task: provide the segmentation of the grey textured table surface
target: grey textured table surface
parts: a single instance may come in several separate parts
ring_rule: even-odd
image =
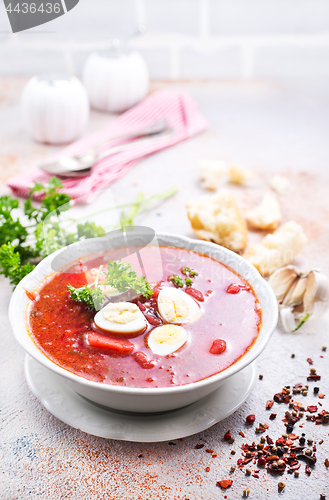
[[[302,498],[317,499],[326,489],[329,497],[329,471],[323,462],[329,455],[329,427],[303,420],[304,428],[295,427],[295,434],[304,432],[317,443],[317,462],[310,476],[305,474],[305,464],[301,465],[299,478],[286,474],[275,477],[262,468],[256,477],[248,477],[240,469],[230,474],[230,468],[241,456],[241,444],[259,440],[254,427],[245,427],[245,417],[252,412],[256,415],[256,421],[269,423],[267,434],[276,440],[285,430],[282,420],[287,405],[274,403],[272,411],[278,414],[276,420],[270,421],[264,404],[285,386],[305,381],[310,368],[306,358],[311,357],[322,380],[317,384],[326,397],[320,401],[310,389],[308,396],[296,397],[306,405],[323,403],[322,409],[329,409],[329,389],[328,362],[329,350],[328,327],[329,317],[307,324],[295,334],[287,334],[277,329],[265,351],[256,362],[257,373],[263,376],[248,399],[235,414],[207,430],[181,440],[145,444],[98,438],[74,429],[52,416],[31,393],[24,378],[24,353],[12,336],[7,313],[12,288],[2,278],[0,292],[1,344],[0,364],[1,376],[1,469],[0,498],[5,500],[46,499],[188,499],[241,498],[243,489],[248,487],[251,499],[273,499],[281,497],[291,500]],[[143,160],[123,178],[112,185],[112,194],[117,202],[133,198],[141,191],[151,195],[177,185],[180,189],[178,194],[139,220],[159,231],[168,231],[193,236],[184,208],[185,201],[199,194],[198,158],[220,158],[252,168],[258,175],[257,181],[249,188],[234,188],[235,193],[242,208],[256,203],[266,189],[273,173],[284,173],[291,180],[291,189],[280,197],[284,220],[293,219],[302,224],[310,240],[295,262],[303,267],[319,267],[329,274],[328,242],[329,232],[328,160],[329,156],[329,88],[327,82],[245,83],[187,83],[174,85],[189,91],[198,102],[201,112],[209,119],[210,127],[204,134]],[[8,192],[5,183],[8,178],[33,166],[57,148],[32,143],[26,136],[19,119],[19,96],[25,80],[21,78],[1,78],[0,83],[0,171],[1,193]],[[113,118],[105,114],[92,112],[88,133]],[[225,491],[215,485],[218,480],[233,478],[233,485]],[[232,445],[224,441],[223,435],[229,428],[236,441]],[[286,485],[282,493],[278,493],[278,481],[283,481]],[[195,449],[196,443],[204,443],[204,448]],[[320,350],[328,343],[328,352]],[[260,235],[250,234],[251,241]],[[160,88],[169,84],[153,84]],[[206,449],[214,450],[215,458]],[[260,468],[251,464],[252,471]]]

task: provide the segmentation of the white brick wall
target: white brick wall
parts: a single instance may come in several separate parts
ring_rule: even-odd
[[[48,70],[61,71],[65,69],[80,75],[86,57],[92,51],[106,48],[111,38],[116,37],[129,39],[132,46],[140,51],[146,59],[153,79],[253,78],[305,78],[310,77],[327,78],[329,74],[329,0],[80,0],[79,4],[70,12],[48,24],[17,34],[12,34],[3,4],[0,0],[0,74],[33,74]],[[135,36],[138,27],[143,29],[143,35]]]

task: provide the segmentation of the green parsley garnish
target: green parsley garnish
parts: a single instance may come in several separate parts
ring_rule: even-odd
[[[183,274],[190,277],[191,278],[198,276],[198,273],[190,268],[188,267],[182,267],[181,270],[182,274]]]
[[[103,266],[100,267],[98,274],[94,283],[82,287],[77,289],[70,285],[68,286],[72,299],[78,302],[84,303],[89,307],[98,311],[101,308],[105,298],[104,294],[99,286],[104,285],[111,286],[121,293],[131,290],[135,291],[137,295],[142,295],[145,297],[151,297],[154,292],[144,276],[138,277],[136,272],[132,269],[130,264],[120,260],[117,262],[110,260],[107,267],[107,271],[103,271]],[[102,273],[104,276],[100,282],[99,278]]]
[[[168,281],[172,282],[176,288],[182,288],[184,285],[184,283],[182,279],[177,275],[173,275],[168,278]]]
[[[126,214],[122,212],[119,226],[108,228],[99,227],[93,222],[77,223],[78,219],[70,219],[71,224],[76,224],[75,232],[67,232],[63,227],[59,218],[60,214],[70,208],[70,196],[61,192],[63,186],[59,178],[51,177],[46,185],[35,183],[34,187],[30,189],[30,196],[25,202],[23,207],[24,215],[28,220],[27,222],[19,218],[16,211],[19,207],[18,199],[8,195],[0,196],[0,273],[9,279],[15,287],[23,277],[31,272],[40,260],[59,249],[81,240],[105,235],[106,231],[133,224],[133,219],[159,202],[173,195],[178,189],[173,189],[164,193],[146,198],[141,192],[134,202],[121,205],[120,208],[129,206],[130,210]],[[39,194],[42,201],[38,203],[32,203],[32,197],[35,193]],[[53,217],[57,213],[57,220]]]

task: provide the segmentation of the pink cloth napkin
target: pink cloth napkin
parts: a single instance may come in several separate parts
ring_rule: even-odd
[[[166,90],[160,90],[150,95],[143,101],[135,106],[101,129],[89,136],[76,141],[55,155],[52,160],[65,155],[74,155],[84,153],[95,144],[113,137],[132,132],[157,120],[166,119],[169,127],[173,127],[175,131],[174,135],[150,144],[140,144],[129,150],[117,153],[101,160],[94,166],[91,173],[87,178],[63,180],[64,191],[74,199],[80,197],[91,194],[105,187],[121,177],[133,167],[138,159],[179,142],[195,135],[207,128],[207,122],[199,113],[195,102],[190,96],[180,91]],[[46,182],[50,175],[37,168],[9,180],[8,185],[16,195],[24,197],[28,196],[29,188],[33,186],[35,181]],[[113,140],[110,145],[117,144]]]

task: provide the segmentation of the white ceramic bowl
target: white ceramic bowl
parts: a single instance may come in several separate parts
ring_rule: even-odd
[[[14,292],[10,303],[9,314],[12,329],[17,340],[27,353],[44,366],[62,378],[76,392],[94,402],[118,410],[136,412],[162,412],[182,407],[192,403],[207,395],[219,387],[227,379],[244,368],[256,359],[266,346],[277,324],[278,314],[277,302],[271,288],[254,267],[240,256],[218,245],[211,243],[170,234],[157,234],[158,244],[162,246],[170,246],[192,250],[208,255],[230,267],[237,272],[251,284],[257,295],[262,309],[262,326],[257,339],[253,346],[242,358],[225,370],[200,381],[184,385],[165,388],[134,388],[109,385],[91,381],[67,371],[54,363],[43,354],[36,346],[29,335],[27,325],[27,308],[30,301],[25,293],[25,289],[36,290],[44,280],[53,273],[51,266],[55,253],[49,256],[38,264],[36,268],[20,282]],[[101,237],[70,245],[70,252],[63,253],[62,263],[63,267],[81,257],[100,252],[104,250],[104,244]]]

